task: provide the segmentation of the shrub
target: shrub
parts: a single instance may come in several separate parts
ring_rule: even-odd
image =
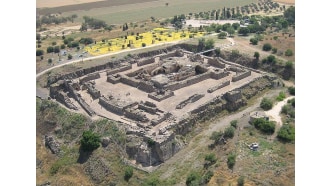
[[[277,53],[277,48],[272,48],[272,53],[275,54]]]
[[[266,119],[262,118],[258,118],[253,121],[253,125],[254,125],[256,129],[260,130],[265,133],[268,134],[273,134],[275,130],[275,123],[272,121],[267,121]]]
[[[55,46],[57,44],[54,40],[54,42],[52,42],[52,45]]]
[[[63,43],[61,46],[61,49],[65,49],[65,45]]]
[[[225,39],[227,35],[225,32],[221,32],[218,34],[218,38],[221,39]]]
[[[48,47],[47,48],[47,53],[51,53],[54,52],[54,47],[50,46]]]
[[[244,186],[244,177],[242,176],[240,176],[237,181],[237,185],[240,186]]]
[[[71,60],[72,59],[72,55],[70,53],[68,56],[68,60]]]
[[[145,47],[146,45],[146,43],[142,43],[142,47]]]
[[[186,180],[186,185],[189,186],[195,185],[199,185],[201,178],[200,174],[196,172],[191,172],[188,176]]]
[[[126,181],[130,181],[129,180],[133,175],[133,168],[131,167],[127,167],[126,169],[125,167],[125,173],[124,178]]]
[[[293,55],[293,51],[291,49],[287,49],[285,52],[285,55],[288,56],[292,56]]]
[[[203,184],[207,184],[213,176],[214,175],[213,171],[208,170],[203,176],[202,178],[202,182]]]
[[[273,55],[269,55],[267,58],[267,62],[270,63],[275,63],[276,61],[276,57]]]
[[[95,133],[91,132],[93,131],[87,130],[89,131],[84,131],[82,135],[81,143],[81,147],[83,151],[92,151],[96,149],[100,146],[100,136]]]
[[[266,111],[271,109],[273,105],[273,104],[271,100],[267,98],[263,98],[260,104],[260,106],[263,110],[267,110]]]
[[[232,120],[230,123],[230,125],[236,129],[237,127],[237,125],[238,121],[236,120]]]
[[[279,101],[283,101],[286,96],[284,92],[282,90],[277,97],[276,100]]]
[[[60,51],[60,47],[59,46],[55,46],[54,49],[54,53],[59,53]]]
[[[155,141],[150,138],[149,137],[147,141],[148,147],[151,147],[155,145]]]
[[[288,90],[290,94],[291,95],[295,95],[295,87],[291,87],[293,86],[289,87],[288,86]]]
[[[224,132],[224,138],[233,138],[234,136],[235,128],[232,126],[230,126],[226,128]]]
[[[268,43],[267,43],[263,45],[263,50],[266,51],[270,51],[272,49],[272,45]]]
[[[250,41],[251,44],[256,45],[258,44],[258,40],[255,38],[251,38]]]
[[[278,133],[277,137],[281,140],[286,142],[290,142],[295,140],[295,128],[291,125],[289,125],[285,124],[287,125],[282,125],[282,126],[278,132]]]
[[[214,164],[217,160],[217,158],[216,158],[214,153],[210,153],[212,154],[207,154],[205,157],[205,161],[209,161],[211,163],[209,164]]]
[[[51,62],[52,64],[52,59],[50,57],[48,60],[49,65]]]
[[[236,162],[236,155],[231,153],[228,157],[227,160],[227,164],[228,168],[232,169],[234,166]]]
[[[44,53],[44,51],[39,49],[37,50],[36,51],[36,56],[42,56]]]

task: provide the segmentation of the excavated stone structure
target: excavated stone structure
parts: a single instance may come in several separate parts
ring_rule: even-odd
[[[212,117],[224,110],[233,111],[246,104],[246,99],[250,98],[265,88],[279,85],[278,79],[273,76],[268,76],[262,72],[231,63],[218,58],[204,56],[180,49],[176,46],[135,55],[133,59],[112,61],[102,65],[80,70],[73,73],[49,77],[50,96],[71,109],[77,110],[82,109],[91,116],[97,115],[115,120],[125,127],[128,138],[126,150],[129,159],[133,159],[139,164],[145,167],[158,165],[169,159],[185,145],[181,140],[176,138],[176,135],[184,135],[192,130],[195,123],[202,118]],[[185,45],[179,45],[184,48],[190,48]]]

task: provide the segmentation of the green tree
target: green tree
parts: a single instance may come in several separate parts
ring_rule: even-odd
[[[275,122],[266,120],[267,119],[262,118],[258,118],[253,121],[253,126],[254,124],[255,128],[267,134],[273,134],[275,131]]]
[[[72,59],[72,55],[70,53],[68,56],[68,60],[71,60]]]
[[[59,46],[55,46],[54,49],[54,53],[59,53],[60,51],[60,47]]]
[[[218,34],[218,38],[221,39],[225,39],[227,35],[227,33],[225,32],[221,32]]]
[[[65,49],[65,44],[62,44],[61,47],[61,49]]]
[[[273,103],[270,99],[266,98],[263,98],[260,104],[260,107],[265,110],[270,110],[272,108],[273,104]]]
[[[284,11],[284,17],[288,22],[290,25],[295,24],[295,8],[294,6],[290,6],[289,8]]]
[[[265,43],[263,46],[263,50],[266,51],[270,51],[272,49],[272,45],[269,43]]]
[[[282,125],[282,126],[278,132],[277,137],[281,140],[286,142],[290,142],[295,140],[295,129],[292,125],[288,124],[286,124]]]
[[[272,48],[272,53],[275,54],[277,53],[277,48],[273,47],[275,48]]]
[[[227,31],[230,37],[232,37],[235,32],[235,29],[233,27],[229,27],[228,29],[227,27]]]
[[[49,65],[50,64],[52,63],[52,59],[50,57],[48,60]]]
[[[126,181],[130,181],[129,180],[133,175],[133,168],[131,167],[126,167],[125,170],[124,178]]]
[[[47,53],[51,53],[54,52],[54,47],[50,46],[48,47],[47,48]]]
[[[37,50],[36,51],[36,56],[42,56],[44,53],[44,51],[40,49],[39,49]]]
[[[295,87],[291,86],[292,87],[288,87],[288,92],[289,90],[290,95],[295,95]]]
[[[270,55],[268,56],[267,57],[267,62],[272,64],[276,63],[276,57],[274,55]]]
[[[239,29],[238,33],[244,36],[247,36],[250,32],[250,31],[247,27],[243,27]]]
[[[240,26],[240,24],[238,23],[233,23],[232,26],[236,31]]]
[[[207,39],[205,45],[205,50],[211,49],[214,48],[214,43],[215,43],[213,39]]]
[[[100,146],[100,141],[101,143],[100,136],[98,134],[91,132],[93,131],[88,130],[83,132],[81,142],[80,140],[82,150],[85,151],[92,151],[96,149]]]
[[[201,184],[198,185],[204,184],[207,184],[213,176],[214,175],[213,171],[208,170],[203,176],[201,179]]]

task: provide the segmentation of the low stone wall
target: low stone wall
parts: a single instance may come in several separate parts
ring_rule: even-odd
[[[234,102],[242,98],[242,95],[240,90],[233,90],[228,92],[224,95],[224,97],[225,99],[230,102]]]
[[[148,93],[155,92],[156,90],[156,89],[153,85],[153,83],[146,81],[141,81],[138,83],[138,87],[137,88]]]
[[[207,90],[208,93],[211,93],[226,86],[230,85],[230,81],[229,80],[227,81],[222,83],[216,86],[212,87]]]
[[[148,106],[145,104],[139,104],[138,106],[138,110],[139,109],[143,110],[151,114],[156,114],[157,110],[157,107],[152,107]]]
[[[114,75],[108,75],[107,78],[107,82],[109,82],[113,84],[119,83],[121,78],[121,77],[117,75],[118,76]]]
[[[59,91],[56,96],[56,100],[62,103],[67,107],[70,109],[77,110],[79,109],[73,104],[69,98],[63,91]]]
[[[183,101],[176,106],[176,109],[181,109],[187,105],[187,104],[195,102],[205,96],[204,94],[195,94],[191,96],[187,99]]]
[[[85,77],[84,77],[80,79],[79,78],[79,83],[82,84],[88,81],[93,80],[100,78],[100,74],[98,73],[93,73],[95,74],[90,74]]]
[[[133,87],[138,87],[138,86],[140,82],[140,81],[133,78],[129,77],[125,75],[121,75],[120,81],[125,84],[129,85]]]
[[[72,96],[82,107],[90,116],[93,116],[95,113],[83,99],[79,96],[77,94],[75,90],[70,84],[69,82],[65,81],[65,85],[66,87],[69,91],[69,92]]]
[[[131,69],[132,69],[132,64],[127,63],[127,64],[118,68],[112,69],[107,71],[106,74],[109,75],[115,74],[121,72]]]
[[[152,58],[144,59],[137,62],[137,66],[141,66],[153,63],[155,62],[155,58],[153,56]]]
[[[211,78],[214,79],[218,80],[227,76],[231,73],[230,72],[221,70],[217,71],[211,71]]]
[[[153,126],[157,125],[162,122],[166,120],[167,119],[172,116],[172,114],[168,112],[162,115],[158,118],[157,119],[153,119],[152,118],[151,123]]]
[[[148,94],[148,97],[159,102],[168,98],[172,96],[174,96],[174,92],[169,90],[168,90],[163,94],[158,94],[155,92],[153,92]]]
[[[205,73],[191,77],[190,77],[185,80],[177,82],[172,82],[166,85],[164,88],[173,91],[180,89],[184,87],[189,86],[193,84],[195,84],[210,78],[211,76],[211,72],[207,72]]]
[[[149,120],[143,112],[138,110],[132,109],[125,109],[124,114],[126,117],[132,119],[136,121],[146,122],[150,121]]]
[[[227,66],[219,60],[215,58],[204,57],[207,59],[208,59],[208,64],[214,67],[220,68],[223,69]]]
[[[88,83],[86,83],[88,93],[92,96],[93,99],[96,99],[100,97],[101,95],[100,91],[98,90],[90,84]]]
[[[235,82],[245,78],[251,75],[251,71],[247,71],[239,74],[236,74],[236,75],[232,77],[232,82]]]
[[[109,100],[103,96],[102,95],[99,99],[99,104],[105,108],[107,110],[111,112],[119,115],[123,115],[124,111],[124,108],[122,107],[120,107],[114,104]]]

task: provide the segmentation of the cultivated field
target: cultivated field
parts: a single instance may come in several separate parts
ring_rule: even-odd
[[[206,0],[202,1],[196,0],[184,0],[180,1],[170,0],[167,1],[163,0],[157,1],[139,0],[137,1],[127,0],[125,1],[121,1],[121,4],[110,5],[106,6],[101,6],[102,8],[92,4],[90,5],[85,4],[86,7],[79,7],[72,9],[65,7],[60,7],[56,9],[41,10],[37,12],[41,14],[50,13],[56,13],[61,12],[63,16],[68,16],[74,14],[78,14],[77,22],[82,22],[84,14],[98,19],[104,20],[107,24],[120,24],[150,19],[151,15],[157,19],[172,17],[175,15],[206,11],[218,9],[222,9],[224,7],[230,7],[243,6],[252,3],[257,3],[257,0],[237,0],[233,1],[229,0]],[[168,6],[165,4],[168,3]]]
[[[71,5],[75,5],[79,4],[95,2],[102,1],[104,0],[36,0],[36,8],[48,8],[64,6]]]

